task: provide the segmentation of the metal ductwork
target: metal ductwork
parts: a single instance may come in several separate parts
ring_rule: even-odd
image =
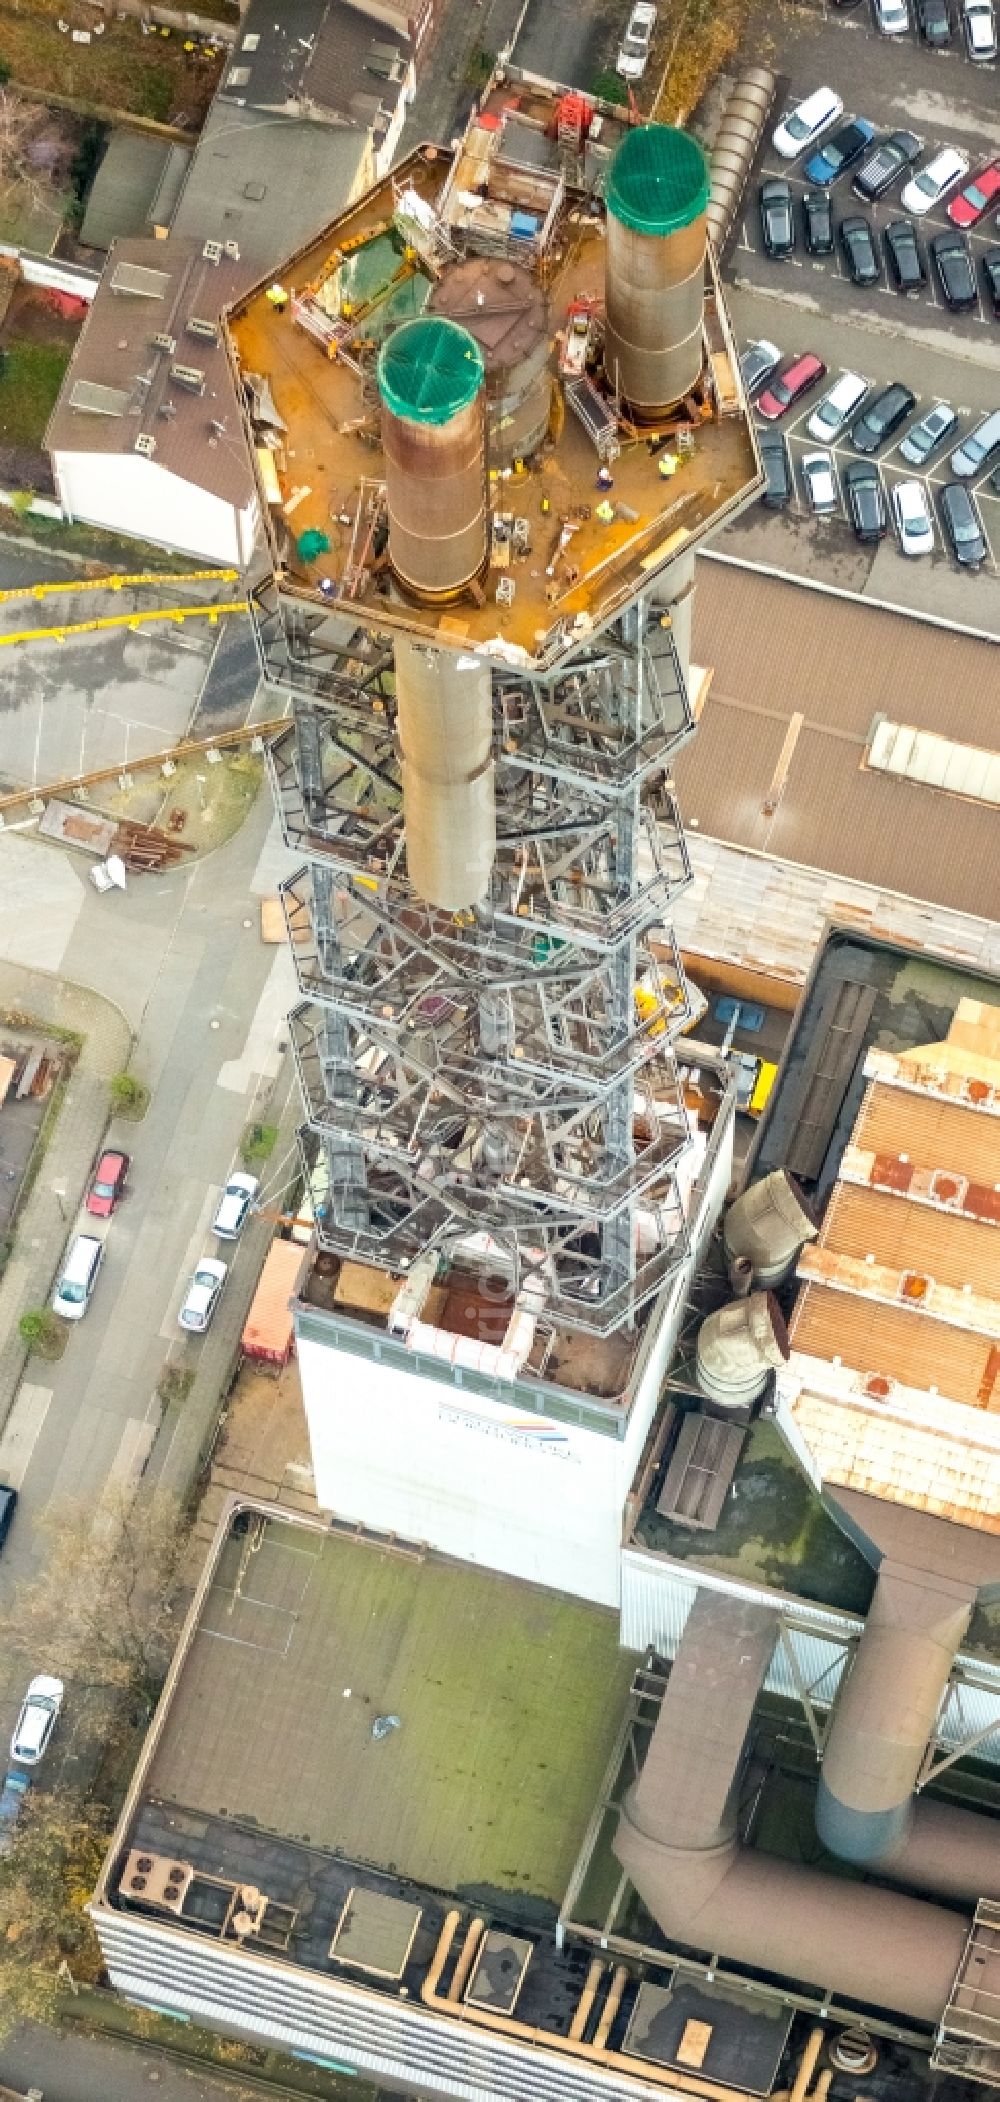
[[[759,1292],[730,1303],[705,1319],[699,1331],[696,1348],[697,1378],[701,1390],[713,1401],[734,1409],[744,1408],[761,1393],[771,1370],[779,1367],[788,1360],[789,1348],[785,1323],[776,1299],[770,1292]]]
[[[736,1789],[755,1704],[763,1687],[779,1626],[775,1614],[748,1601],[705,1590],[695,1600],[672,1670],[643,1767],[622,1808],[615,1848],[641,1899],[668,1939],[799,1981],[863,2006],[874,2004],[929,2025],[939,2022],[964,1952],[969,1924],[967,1917],[912,1897],[843,1879],[740,1848],[736,1828]]]
[[[790,1273],[803,1246],[818,1234],[818,1219],[792,1176],[782,1168],[753,1184],[738,1197],[723,1218],[724,1249],[729,1260],[745,1256],[751,1262],[755,1284],[768,1286],[779,1283]]]
[[[715,247],[720,251],[735,217],[773,101],[777,84],[776,78],[769,68],[754,66],[739,75],[724,108],[711,157],[711,192],[707,212],[708,228]]]
[[[678,404],[696,384],[703,368],[703,326],[706,214],[709,192],[708,165],[701,147],[690,135],[674,127],[650,124],[629,129],[619,146],[607,180],[604,370],[609,383],[639,419],[652,420]]]
[[[948,1576],[919,1571],[898,1562],[882,1562],[874,1597],[853,1663],[837,1697],[824,1754],[816,1806],[817,1831],[827,1848],[846,1860],[873,1865],[890,1864],[903,1847],[911,1824],[914,1794],[928,1742],[932,1737],[957,1654],[969,1623],[976,1595],[976,1586]]]

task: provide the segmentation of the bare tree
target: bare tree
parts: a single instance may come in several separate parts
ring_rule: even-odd
[[[15,192],[34,211],[51,201],[52,191],[48,171],[33,158],[32,149],[38,136],[40,112],[37,105],[23,100],[8,89],[0,87],[0,205],[4,205]]]
[[[108,1492],[98,1509],[74,1499],[54,1506],[39,1520],[43,1569],[34,1583],[21,1590],[0,1633],[15,1649],[43,1659],[46,1668],[68,1679],[154,1701],[175,1642],[178,1620],[174,1607],[189,1535],[178,1500],[156,1490],[138,1495],[128,1491]]]
[[[97,1877],[107,1842],[106,1818],[77,1795],[62,1791],[46,1794],[32,1790],[25,1799],[9,1849],[0,1863],[0,2040],[22,2019],[51,2020],[61,1991],[61,1967],[68,1965],[75,1981],[95,1982],[102,1965],[99,1948],[85,1910]]]

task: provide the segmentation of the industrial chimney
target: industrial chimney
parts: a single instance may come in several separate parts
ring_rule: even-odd
[[[423,603],[443,603],[458,596],[484,569],[487,552],[484,363],[478,344],[466,330],[449,319],[427,316],[401,326],[385,341],[377,363],[389,521],[389,558],[400,585]]]
[[[710,189],[709,165],[697,141],[677,128],[652,124],[631,129],[624,137],[613,162],[606,189],[606,321],[604,359],[606,377],[637,417],[649,421],[681,401],[697,382],[703,365],[702,324],[707,207]]]

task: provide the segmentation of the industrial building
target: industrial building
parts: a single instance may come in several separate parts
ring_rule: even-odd
[[[322,1522],[236,1500],[222,1519],[91,1907],[113,1985],[137,2001],[420,2092],[481,2102],[638,2102],[658,2094],[967,2102],[974,2081],[1000,2085],[998,1546],[991,1507],[993,1133],[1000,1110],[1000,1000],[952,997],[945,1028],[919,1035],[932,972],[924,960],[909,1042],[877,1029],[879,986],[820,998],[841,1062],[789,1051],[746,1188],[731,1199],[734,1077],[692,1031],[699,1017],[670,921],[690,875],[672,768],[694,727],[688,687],[694,551],[754,495],[759,473],[706,233],[707,167],[689,137],[510,74],[498,78],[456,149],[424,148],[229,313],[229,340],[266,508],[273,572],[253,593],[262,662],[293,704],[270,761],[284,838],[302,858],[283,895],[302,999],[289,1020],[304,1102],[301,1167],[317,1231],[294,1322]],[[765,1159],[785,1091],[809,1174]]]

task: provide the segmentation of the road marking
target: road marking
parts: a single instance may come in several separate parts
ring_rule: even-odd
[[[53,1390],[22,1380],[17,1397],[7,1418],[0,1446],[0,1479],[6,1486],[19,1491],[22,1486],[32,1454],[52,1399]]]

